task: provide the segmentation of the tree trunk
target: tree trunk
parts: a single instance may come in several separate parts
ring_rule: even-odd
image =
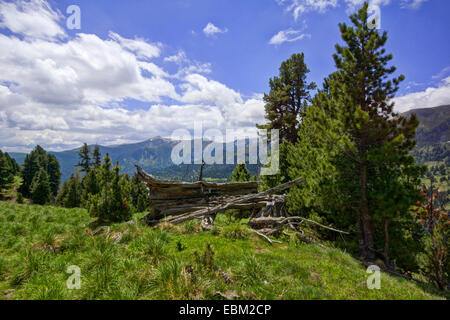
[[[360,244],[361,256],[370,261],[375,259],[375,255],[373,249],[373,238],[372,233],[370,227],[370,220],[368,203],[367,196],[367,165],[364,159],[361,165],[360,191],[361,192],[360,199],[360,222],[359,226]]]

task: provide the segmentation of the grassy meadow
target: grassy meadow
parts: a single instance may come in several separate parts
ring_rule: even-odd
[[[285,238],[282,244],[270,244],[253,233],[241,222],[229,223],[225,215],[218,216],[214,228],[210,231],[201,231],[199,224],[194,220],[179,226],[161,225],[157,228],[150,228],[137,220],[142,215],[136,215],[133,222],[114,224],[96,236],[88,225],[93,221],[85,209],[67,209],[48,206],[23,205],[0,201],[0,299],[335,299],[443,299],[442,294],[429,286],[423,286],[401,278],[381,273],[381,290],[369,290],[366,285],[367,270],[347,254],[337,249],[325,249]],[[66,269],[73,264],[81,269],[81,289],[67,289],[66,282],[70,275]]]

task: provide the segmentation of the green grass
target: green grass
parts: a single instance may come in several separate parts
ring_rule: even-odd
[[[429,286],[422,287],[412,282],[385,274],[381,274],[381,290],[369,290],[366,286],[367,273],[364,268],[348,255],[337,249],[325,249],[284,239],[285,243],[270,245],[242,225],[235,222],[229,225],[226,217],[218,216],[213,230],[206,232],[199,229],[198,223],[190,222],[180,226],[162,225],[157,228],[150,228],[138,222],[110,225],[110,237],[106,238],[105,233],[95,236],[88,235],[88,224],[93,221],[85,210],[14,204],[0,201],[0,299],[219,299],[217,292],[231,292],[243,299],[443,299],[442,294]],[[70,265],[80,266],[81,274],[81,289],[69,290],[65,284],[70,274],[65,272]],[[219,271],[218,267],[229,275],[232,281],[228,283]],[[112,238],[120,233],[122,237],[119,242]]]

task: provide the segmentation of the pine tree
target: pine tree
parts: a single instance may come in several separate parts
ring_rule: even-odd
[[[289,175],[288,171],[289,167],[287,160],[288,150],[289,146],[291,143],[287,141],[283,141],[279,146],[279,169],[277,173],[272,175],[260,175],[260,191],[264,191],[272,188],[289,181]],[[265,167],[270,167],[271,165],[269,162]]]
[[[21,169],[19,165],[14,158],[12,158],[7,152],[3,153],[3,154],[7,162],[10,169],[11,174],[14,176],[20,174]],[[1,150],[0,152],[1,154]]]
[[[83,177],[82,182],[82,206],[84,207],[89,198],[89,195],[95,195],[99,193],[100,192],[99,177],[98,168],[93,168],[95,169],[92,169]]]
[[[146,185],[141,181],[137,175],[136,173],[131,180],[131,189],[130,194],[132,201],[133,206],[136,210],[137,212],[141,212],[145,211],[148,207],[149,203],[149,194]]]
[[[61,176],[60,165],[56,158],[53,154],[47,154],[47,171],[48,173],[50,186],[52,195],[56,197],[58,190]]]
[[[346,46],[336,45],[337,53],[333,56],[338,70],[325,80],[324,87],[313,100],[313,106],[308,108],[304,122],[305,128],[300,130],[300,141],[292,151],[288,160],[292,166],[291,175],[307,175],[305,186],[294,191],[304,204],[313,207],[325,207],[332,212],[331,205],[347,213],[346,218],[350,220],[356,218],[360,255],[368,260],[373,260],[376,252],[374,234],[381,223],[386,231],[386,223],[396,215],[407,214],[407,208],[418,199],[417,189],[422,168],[416,166],[412,157],[409,153],[415,145],[415,130],[418,124],[416,117],[407,118],[394,113],[392,100],[404,76],[389,78],[396,68],[386,66],[393,56],[385,53],[384,46],[387,40],[386,32],[381,33],[367,26],[368,6],[366,2],[361,9],[350,17],[354,26],[350,27],[344,24],[339,25],[342,37]],[[308,196],[306,190],[315,192]],[[386,232],[386,242],[390,241]]]
[[[44,168],[46,170],[48,161],[46,152],[43,148],[37,145],[30,153],[26,155],[23,166],[22,173],[22,177],[23,181],[21,186],[19,190],[25,197],[31,197],[31,186],[34,176],[39,172],[40,168]]]
[[[108,153],[106,153],[104,161],[98,171],[99,184],[101,187],[99,194],[89,194],[87,204],[91,216],[96,217],[101,221],[123,221],[130,218],[131,212],[130,202],[127,197],[129,196],[131,187],[130,183],[125,176],[119,174],[120,168],[118,162],[111,171],[111,160]]]
[[[117,162],[113,169],[113,177],[111,185],[111,212],[109,220],[116,221],[124,221],[128,220],[131,216],[131,211],[130,202],[128,198],[130,193],[131,186],[129,180],[124,175],[120,175],[120,170],[119,163]]]
[[[98,145],[96,144],[94,147],[94,149],[92,155],[93,163],[95,167],[99,167],[101,164],[101,155],[100,150]]]
[[[91,161],[90,152],[91,154],[90,147],[86,144],[88,143],[84,143],[78,153],[79,158],[79,162],[74,166],[77,166],[81,168],[81,171],[86,173],[90,170],[91,166]]]
[[[42,205],[47,203],[50,201],[51,191],[48,175],[44,168],[40,168],[38,172],[34,177],[31,186],[31,198],[33,203]]]
[[[238,164],[237,164],[231,175],[230,180],[234,182],[243,182],[250,181],[251,177],[251,173],[250,172],[247,168],[245,164],[246,163],[240,163]]]
[[[72,173],[68,181],[64,182],[60,191],[56,199],[56,203],[61,206],[68,208],[73,208],[81,206],[81,201],[82,185],[80,181],[79,173],[74,174]]]
[[[269,130],[276,129],[280,129],[280,139],[293,143],[297,141],[298,137],[298,132],[302,111],[310,100],[310,95],[309,91],[314,89],[316,86],[313,82],[309,83],[305,80],[309,71],[304,61],[304,53],[294,54],[288,59],[282,63],[279,69],[279,76],[269,80],[270,93],[264,95],[266,115],[265,116],[268,121],[266,125],[258,125],[257,127]]]

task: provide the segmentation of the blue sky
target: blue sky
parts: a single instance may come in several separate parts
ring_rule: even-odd
[[[349,6],[343,1],[338,2],[337,8],[330,7],[326,12],[309,11],[295,19],[293,12],[287,11],[288,3],[281,5],[275,0],[222,1],[204,0],[146,1],[134,0],[122,1],[99,0],[93,1],[52,1],[62,12],[71,4],[78,4],[83,12],[81,32],[94,33],[105,39],[111,30],[131,39],[136,36],[163,43],[165,54],[175,54],[182,49],[190,59],[211,63],[213,78],[246,95],[268,91],[268,79],[277,73],[280,63],[293,53],[305,52],[307,63],[311,71],[310,79],[318,83],[322,83],[323,78],[334,70],[334,64],[331,56],[335,52],[334,45],[341,39],[337,24],[343,22],[349,23],[348,18]],[[429,0],[416,7],[404,7],[401,0],[391,0],[389,5],[381,6],[381,29],[389,32],[388,50],[394,54],[393,64],[408,77],[402,87],[402,93],[408,92],[407,82],[429,84],[433,77],[450,64],[450,20],[448,16],[450,9],[450,2],[445,0]],[[270,38],[280,31],[290,29],[303,29],[302,33],[312,35],[302,40],[275,45],[269,45]],[[228,32],[207,38],[201,30],[210,22],[222,29],[226,28]]]
[[[0,68],[5,72],[0,72],[0,148],[9,151],[26,151],[38,143],[51,150],[61,150],[78,146],[83,142],[108,144],[139,141],[158,135],[168,136],[178,128],[192,128],[193,120],[202,120],[205,130],[230,128],[247,132],[264,119],[264,105],[260,95],[268,91],[268,79],[277,74],[280,63],[294,53],[303,51],[310,71],[309,80],[321,84],[324,77],[335,70],[332,56],[335,44],[340,41],[338,22],[349,23],[348,14],[360,6],[363,0],[266,0],[224,1],[202,0],[146,1],[131,0],[123,1],[100,0],[82,1],[9,0],[0,2]],[[393,63],[406,77],[397,98],[397,111],[450,103],[450,19],[446,16],[450,10],[450,2],[446,0],[372,0],[380,8],[381,30],[388,30],[389,40],[386,49],[394,55]],[[66,26],[66,8],[71,5],[78,5],[81,11],[81,30],[69,30]]]

